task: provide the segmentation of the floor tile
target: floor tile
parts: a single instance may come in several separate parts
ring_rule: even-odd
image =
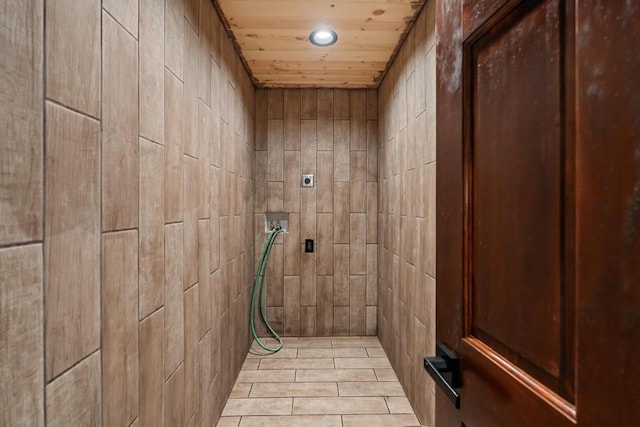
[[[321,383],[256,383],[251,390],[250,397],[319,397],[338,396],[338,391],[336,383],[331,382]],[[396,394],[389,394],[386,396],[392,396]]]
[[[398,379],[395,373],[392,368],[376,368],[378,369],[374,369],[375,373],[376,376],[378,381],[398,381]]]
[[[246,417],[242,417],[240,427],[290,427],[294,426],[307,427],[341,427],[342,425],[341,417],[338,415],[317,415],[297,416],[261,416],[257,417],[253,416]]]
[[[275,359],[263,358],[260,363],[259,370],[286,369],[303,369],[307,368],[320,369],[334,369],[335,367],[333,358],[315,358]]]
[[[239,383],[236,383],[231,392],[229,397],[232,398],[236,398],[249,397],[249,394],[252,387],[252,383],[243,383],[237,382]],[[285,397],[283,396],[272,396],[275,397]]]
[[[392,368],[387,358],[383,357],[372,358],[335,358],[335,367],[338,369],[367,368]]]
[[[292,398],[244,398],[238,399],[234,398],[228,400],[222,413],[223,416],[266,415],[287,415],[291,414],[292,402]]]
[[[240,417],[220,417],[220,418],[217,424],[217,427],[236,427],[239,425],[240,421]]]
[[[332,338],[332,348],[355,348],[378,347],[382,347],[377,337],[364,337],[360,338],[346,337],[336,337]]]
[[[293,414],[388,414],[388,409],[383,397],[333,397],[331,398],[294,398],[293,407]]]
[[[395,414],[413,414],[414,412],[412,407],[406,396],[402,396],[398,397],[387,397],[386,399],[389,410],[390,413]]]
[[[349,357],[368,357],[367,353],[365,348],[333,348],[329,349],[315,348],[302,348],[298,350],[298,357],[303,358],[321,358],[332,357],[336,358]]]
[[[387,357],[387,356],[383,348],[373,347],[369,347],[365,349],[367,352],[369,357]]]
[[[375,381],[376,378],[373,369],[337,369],[333,370],[297,370],[295,382],[327,382],[350,381]]]
[[[391,415],[343,415],[343,427],[362,427],[364,426],[369,427],[416,427],[421,426],[414,414],[403,414],[401,415],[393,414]]]
[[[399,382],[377,382],[342,382],[338,383],[339,396],[406,396],[403,389]]]
[[[236,382],[247,383],[276,382],[293,382],[295,377],[295,370],[248,370],[244,371],[241,371]]]
[[[244,363],[241,369],[244,370],[257,370],[260,363],[260,359],[257,358],[255,359],[246,358]]]
[[[252,348],[247,355],[247,359],[274,358],[296,358],[298,355],[298,349],[294,348],[284,348],[276,353],[269,353],[262,349]]]

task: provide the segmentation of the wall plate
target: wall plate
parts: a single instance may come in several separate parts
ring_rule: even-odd
[[[301,180],[301,186],[304,187],[313,187],[314,185],[314,178],[313,174],[303,174]]]

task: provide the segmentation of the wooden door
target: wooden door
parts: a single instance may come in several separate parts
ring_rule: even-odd
[[[461,358],[460,410],[454,407],[444,391],[437,391],[436,426],[497,426],[640,425],[640,223],[640,53],[640,3],[632,0],[437,0],[437,20],[437,338]]]

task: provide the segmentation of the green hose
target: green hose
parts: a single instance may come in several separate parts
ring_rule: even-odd
[[[253,288],[250,310],[250,327],[254,338],[258,345],[268,352],[273,353],[277,352],[282,349],[283,345],[282,340],[268,322],[266,314],[264,310],[263,298],[264,290],[265,271],[270,253],[273,245],[278,235],[285,231],[281,229],[274,229],[268,235],[259,260],[258,266]],[[261,316],[266,326],[269,331],[279,343],[278,348],[269,348],[260,340],[255,331],[254,314],[255,298],[259,287],[259,303]]]

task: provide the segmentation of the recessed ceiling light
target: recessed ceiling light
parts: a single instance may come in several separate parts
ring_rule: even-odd
[[[319,29],[314,31],[310,34],[309,39],[311,43],[317,46],[324,47],[330,46],[336,43],[337,39],[337,35],[333,30],[327,29]]]

